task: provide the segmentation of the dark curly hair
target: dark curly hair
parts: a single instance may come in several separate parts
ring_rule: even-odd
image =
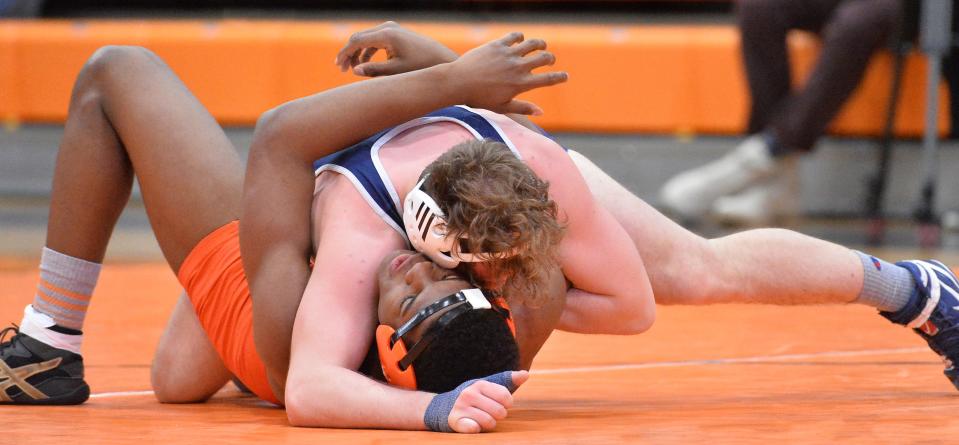
[[[484,283],[484,287],[497,287],[502,283],[500,290],[511,301],[518,301],[533,306],[541,305],[547,296],[547,283],[550,269],[558,267],[557,250],[565,229],[557,220],[557,205],[548,195],[549,184],[538,177],[502,143],[486,140],[473,140],[456,145],[425,168],[423,175],[429,175],[424,187],[446,214],[448,233],[453,236],[468,236],[467,246],[470,252],[494,252],[493,259],[487,262],[492,276],[502,282]],[[466,271],[472,281],[477,280],[469,266],[457,270]]]
[[[440,393],[452,390],[465,381],[519,368],[519,354],[517,344],[503,316],[492,310],[472,310],[454,318],[412,364],[415,371],[418,390]]]

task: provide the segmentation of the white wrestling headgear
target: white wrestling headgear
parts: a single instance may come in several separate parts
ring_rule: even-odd
[[[403,209],[403,220],[407,235],[414,249],[426,255],[434,262],[442,267],[449,269],[455,268],[460,262],[481,262],[491,260],[494,255],[487,253],[463,253],[462,248],[466,237],[453,238],[447,236],[447,221],[444,213],[434,199],[421,188],[428,176],[419,181],[410,193],[405,198]]]

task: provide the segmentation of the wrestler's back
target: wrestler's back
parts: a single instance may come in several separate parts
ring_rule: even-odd
[[[438,157],[456,145],[462,142],[475,139],[469,131],[459,124],[441,121],[420,126],[404,131],[385,144],[379,152],[380,159],[399,195],[401,201],[416,183],[423,170]]]
[[[400,133],[381,146],[376,154],[401,201],[415,184],[423,170],[438,157],[459,143],[474,139],[473,134],[457,123],[439,121],[411,128]],[[472,110],[482,115],[497,125],[512,143],[526,164],[539,176],[552,184],[563,177],[556,171],[576,170],[566,152],[552,140],[519,124],[506,116],[488,111]],[[320,208],[337,208],[336,218],[344,217],[346,211],[351,217],[364,218],[376,215],[347,177],[335,171],[327,170],[317,174],[313,208],[314,251],[320,241],[316,235],[318,227],[329,214],[317,211]],[[560,206],[560,217],[564,214],[563,202],[576,202],[573,198],[561,195],[553,197]],[[336,202],[335,207],[327,202],[331,198]],[[551,187],[551,196],[556,194]]]
[[[439,156],[461,142],[476,139],[473,135],[463,127],[457,124],[442,121],[419,126],[401,133],[392,139],[380,149],[379,156],[401,199],[412,189],[424,169]],[[495,123],[519,153],[524,162],[540,177],[548,180],[557,175],[552,171],[560,164],[566,164],[568,168],[575,168],[566,152],[554,141],[538,133],[523,126],[504,115],[480,109],[471,109]]]
[[[423,169],[430,163],[454,145],[473,138],[470,132],[460,125],[448,122],[437,122],[412,128],[401,133],[390,140],[379,149],[378,156],[389,179],[395,188],[401,201],[414,185]],[[334,170],[327,170],[319,173],[316,178],[312,211],[314,252],[321,241],[317,235],[325,220],[329,218],[350,218],[360,222],[374,223],[379,222],[382,227],[389,228],[375,211],[348,177]],[[406,245],[406,240],[394,231],[391,241]]]

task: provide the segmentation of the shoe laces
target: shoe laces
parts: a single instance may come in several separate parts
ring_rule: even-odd
[[[11,323],[12,325],[0,331],[0,355],[7,348],[12,347],[19,338],[20,334],[19,326],[15,323]],[[13,335],[8,342],[6,338],[12,331]]]

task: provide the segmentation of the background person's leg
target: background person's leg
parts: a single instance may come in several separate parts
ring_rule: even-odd
[[[204,331],[188,297],[184,292],[179,298],[175,306],[157,347],[151,369],[151,384],[156,397],[161,403],[186,403],[201,402],[207,400],[228,382],[231,376]]]
[[[778,112],[769,124],[778,141],[786,150],[810,150],[861,80],[872,54],[888,42],[895,28],[902,20],[903,9],[901,0],[845,0],[840,3],[822,31],[822,47],[813,70],[805,83]]]
[[[777,109],[764,116],[751,115],[751,131],[762,131],[761,136],[755,136],[748,141],[762,148],[776,167],[765,179],[760,175],[745,175],[745,180],[750,186],[740,193],[719,198],[712,207],[713,214],[726,221],[759,225],[781,218],[787,218],[798,212],[798,208],[780,205],[799,201],[799,183],[790,179],[797,176],[796,164],[788,154],[811,150],[860,81],[873,53],[889,41],[902,21],[903,8],[900,0],[843,0],[845,1],[795,2],[818,6],[819,20],[829,20],[822,29],[823,45],[812,72],[804,85],[792,94],[779,100]],[[763,100],[756,97],[757,92],[753,90],[754,102]],[[712,186],[723,182],[711,181]]]
[[[790,66],[786,38],[789,31],[795,29],[818,32],[845,3],[855,3],[861,0],[741,0],[737,7],[744,64],[750,92],[751,106],[748,133],[758,133],[748,138],[723,157],[706,165],[680,173],[664,184],[660,194],[660,202],[672,212],[688,220],[695,220],[712,211],[727,219],[767,219],[785,215],[770,214],[767,203],[782,198],[796,198],[777,196],[791,194],[795,191],[788,182],[794,163],[784,162],[783,155],[787,154],[768,127],[782,116],[789,116],[793,98],[790,94]],[[753,186],[770,187],[768,183],[781,178],[788,180],[769,190],[779,193],[747,193],[732,202],[728,198]],[[716,203],[722,197],[728,197],[726,202]],[[791,211],[787,206],[782,213]]]
[[[740,46],[749,90],[750,106],[747,133],[752,134],[761,131],[766,125],[771,115],[776,111],[781,101],[789,95],[791,78],[786,38],[790,27],[786,12],[781,7],[796,3],[787,1],[742,0],[737,3],[737,19],[741,40]]]
[[[762,131],[790,93],[791,85],[790,59],[787,47],[787,36],[789,31],[795,29],[818,31],[841,0],[741,0],[736,3],[737,24],[740,32],[742,57],[749,88],[751,104],[747,133]]]

